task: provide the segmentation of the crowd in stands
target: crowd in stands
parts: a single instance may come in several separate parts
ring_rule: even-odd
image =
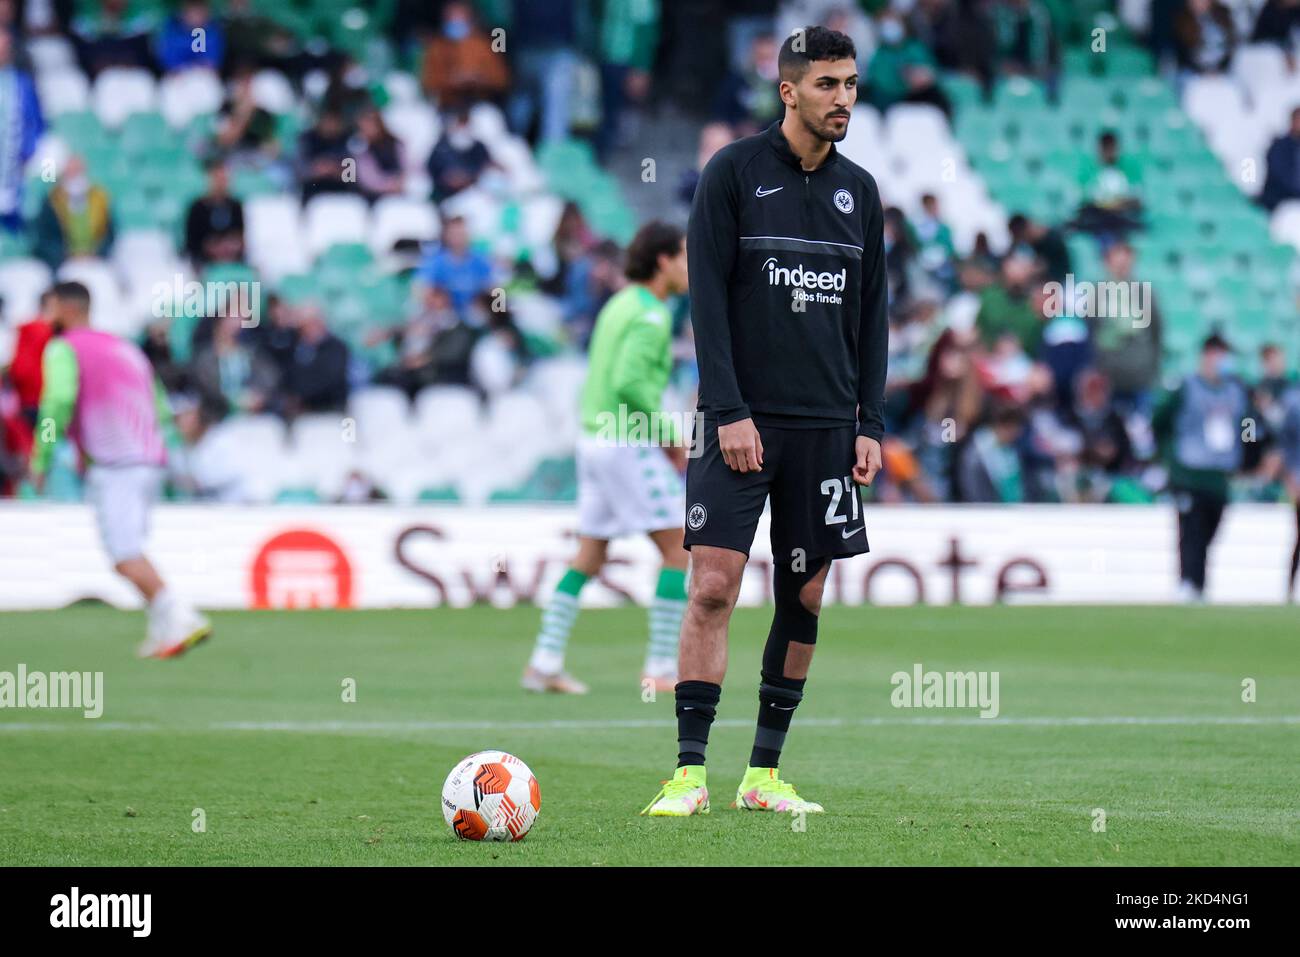
[[[517,386],[540,357],[581,353],[600,307],[622,284],[619,243],[590,224],[579,202],[566,202],[554,228],[547,269],[526,257],[503,259],[446,204],[470,188],[491,189],[501,170],[470,118],[476,104],[495,104],[513,132],[538,148],[582,135],[602,162],[633,141],[628,122],[669,88],[666,13],[656,0],[581,0],[397,3],[385,44],[441,113],[440,133],[417,170],[409,146],[385,121],[385,89],[359,52],[311,41],[249,0],[183,0],[168,15],[152,16],[126,0],[91,5],[0,1],[0,230],[25,237],[30,253],[56,270],[73,259],[111,256],[118,234],[112,196],[79,155],[70,155],[31,219],[23,219],[24,168],[46,126],[22,40],[48,31],[69,37],[87,77],[124,65],[163,76],[196,69],[219,74],[226,94],[202,140],[191,144],[202,158],[205,185],[183,213],[179,250],[196,271],[249,264],[245,206],[231,184],[250,172],[306,202],[330,193],[359,196],[372,205],[418,190],[441,214],[436,242],[399,241],[393,251],[409,290],[404,305],[368,328],[361,341],[332,328],[324,295],[263,293],[262,321],[252,328],[238,316],[203,316],[180,350],[165,317],[149,324],[141,342],[194,435],[232,415],[268,413],[286,417],[344,410],[352,390],[369,385],[395,386],[412,398],[431,385],[465,386],[490,399]],[[1079,161],[1079,206],[1050,223],[1008,207],[1004,232],[958,241],[939,196],[893,197],[884,191],[891,334],[884,474],[873,493],[883,501],[1141,501],[1162,489],[1152,417],[1166,379],[1161,304],[1150,300],[1136,317],[1083,316],[1051,299],[1050,285],[1071,276],[1070,235],[1095,239],[1104,273],[1084,279],[1138,283],[1132,238],[1143,229],[1143,175],[1121,136],[1108,130]],[[1063,53],[1077,36],[1077,12],[1067,0],[838,0],[747,0],[726,5],[722,75],[710,98],[690,104],[701,123],[697,167],[674,186],[675,217],[684,219],[701,166],[722,146],[781,117],[775,60],[781,36],[800,24],[817,21],[850,34],[858,45],[862,102],[886,114],[900,104],[932,105],[950,120],[958,110],[945,77],[969,76],[988,98],[1007,77],[1029,78],[1054,102],[1064,82]],[[1300,51],[1300,3],[1267,0],[1249,32],[1219,0],[1153,0],[1145,41],[1172,81],[1226,70],[1241,42],[1278,43],[1293,60]],[[8,429],[9,480],[20,474],[22,449],[30,444],[46,325],[39,316],[5,316],[16,329],[0,411]],[[1300,197],[1299,108],[1268,151],[1261,205],[1271,208]],[[301,132],[290,132],[255,92],[255,75],[268,68],[281,72],[310,115]],[[1272,343],[1261,353],[1255,400],[1265,422],[1296,360],[1296,343]],[[540,337],[522,329],[509,308],[514,288],[548,297],[563,316],[557,335]],[[681,383],[693,381],[685,304],[679,310]],[[509,17],[508,46],[492,33],[498,17]],[[1265,488],[1263,457],[1250,464]]]

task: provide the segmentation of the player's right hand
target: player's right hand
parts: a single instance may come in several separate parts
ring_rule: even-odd
[[[729,467],[740,472],[762,471],[763,449],[759,433],[751,417],[739,421],[718,427],[719,446],[724,460]]]

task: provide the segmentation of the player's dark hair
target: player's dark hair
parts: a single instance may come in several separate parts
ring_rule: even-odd
[[[822,26],[808,26],[795,31],[783,42],[778,55],[778,67],[781,80],[797,83],[805,74],[812,62],[822,60],[856,59],[856,48],[851,38],[845,34]]]
[[[70,281],[66,281],[55,284],[52,291],[55,297],[61,301],[71,304],[82,310],[88,310],[90,306],[90,293],[87,287],[80,282]]]
[[[647,281],[652,279],[659,270],[658,261],[660,255],[676,256],[680,251],[684,235],[679,227],[660,221],[651,221],[643,226],[638,231],[627,248],[624,272],[628,279],[635,281]]]

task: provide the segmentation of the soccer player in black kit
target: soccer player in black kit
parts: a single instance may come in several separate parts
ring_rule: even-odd
[[[698,455],[688,463],[685,545],[693,553],[689,601],[682,627],[676,697],[679,766],[643,814],[680,817],[709,811],[704,755],[726,668],[728,625],[764,502],[770,495],[775,611],[762,661],[755,743],[734,804],[740,809],[816,813],[824,808],[799,796],[777,771],[784,738],[803,692],[815,644],[822,591],[831,560],[868,551],[858,485],[870,485],[881,466],[882,410],[887,358],[887,295],[880,195],[873,177],[837,152],[834,143],[844,140],[857,94],[856,50],[847,35],[811,26],[787,37],[779,53],[780,91],[786,114],[767,130],[723,147],[705,167],[695,196],[687,235],[691,308],[699,368]]]

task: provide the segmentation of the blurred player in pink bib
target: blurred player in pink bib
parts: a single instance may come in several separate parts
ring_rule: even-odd
[[[171,420],[165,396],[146,357],[134,344],[90,327],[90,294],[81,283],[63,282],[54,287],[53,321],[55,336],[46,346],[42,361],[43,381],[31,468],[33,484],[41,490],[57,441],[71,437],[86,461],[86,496],[94,509],[103,543],[116,571],[136,587],[148,605],[147,638],[138,650],[141,657],[171,658],[182,653],[211,634],[210,621],[172,594],[144,553],[150,510],[162,487],[166,455],[162,424]]]

